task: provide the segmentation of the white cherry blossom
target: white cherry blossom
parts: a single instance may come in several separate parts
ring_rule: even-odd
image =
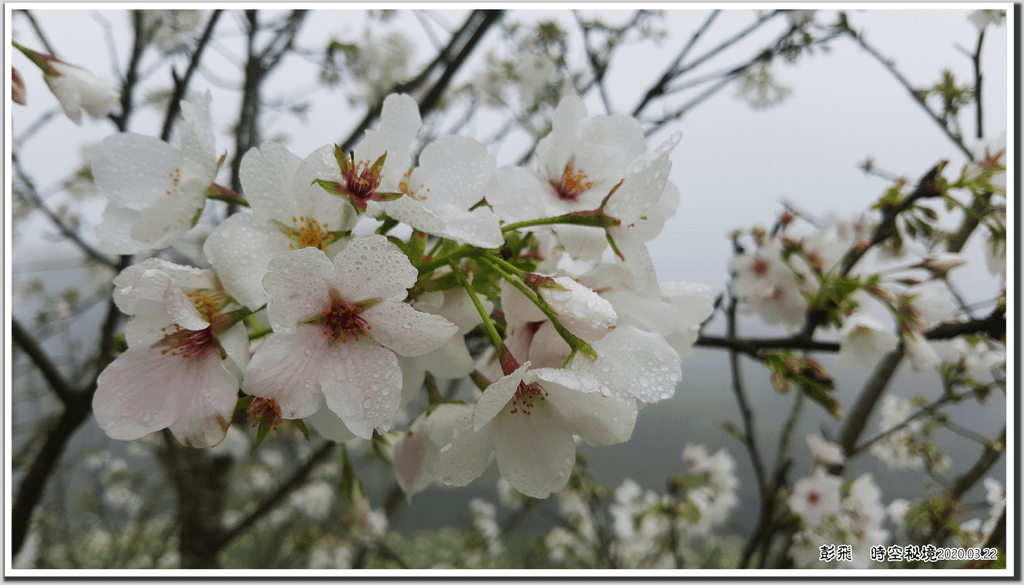
[[[871,317],[862,312],[855,312],[846,318],[840,331],[840,345],[839,356],[845,360],[868,368],[873,367],[883,355],[896,349],[899,340],[896,334]]]
[[[330,193],[314,183],[315,179],[338,181],[341,177],[331,145],[319,148],[303,160],[277,143],[267,142],[260,149],[252,148],[244,156],[240,166],[239,177],[251,210],[234,214],[217,226],[207,238],[203,249],[227,290],[240,302],[254,311],[264,305],[270,298],[262,283],[271,259],[287,250],[308,247],[318,248],[333,255],[341,242],[334,237],[334,233],[350,231],[356,222],[355,208],[343,198]]]
[[[369,439],[375,430],[382,433],[390,428],[401,402],[402,373],[395,353],[407,356],[421,355],[437,349],[455,333],[457,327],[440,316],[421,313],[402,301],[418,275],[406,257],[381,235],[353,238],[332,261],[318,248],[304,248],[283,253],[270,262],[264,284],[271,297],[269,314],[275,333],[266,339],[253,356],[243,383],[244,392],[276,401],[284,419],[304,418],[317,412],[324,401],[354,435]]]
[[[239,325],[225,330],[231,319],[221,311],[227,306],[227,295],[217,287],[213,272],[177,265],[158,259],[151,259],[127,269],[115,278],[114,300],[122,310],[133,317],[125,330],[129,348],[99,375],[92,406],[98,423],[111,438],[133,440],[168,427],[180,442],[195,447],[212,447],[223,440],[236,403],[240,377],[248,356],[246,331]]]
[[[105,117],[120,100],[121,92],[100,79],[89,70],[51,58],[48,63],[51,69],[57,75],[49,74],[44,75],[44,81],[56,97],[67,117],[77,124],[81,125],[82,109],[95,119]]]
[[[103,221],[96,229],[103,250],[109,253],[132,254],[145,250],[163,248],[192,228],[206,201],[206,193],[217,173],[218,161],[209,110],[211,97],[209,91],[195,101],[181,101],[183,120],[178,126],[179,136],[177,147],[153,137],[128,133],[116,134],[100,142],[99,154],[92,167],[98,190],[109,197]]]
[[[838,513],[840,509],[840,490],[842,482],[840,478],[830,475],[822,468],[818,467],[812,477],[800,479],[794,485],[793,491],[789,501],[790,508],[804,520],[805,524],[812,527],[820,523],[826,515]]]

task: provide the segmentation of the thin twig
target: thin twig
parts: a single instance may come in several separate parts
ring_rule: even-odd
[[[113,260],[84,241],[78,233],[65,224],[59,216],[45,205],[31,180],[25,173],[20,161],[15,158],[12,162],[12,166],[19,180],[25,187],[24,195],[45,215],[51,220],[65,238],[69,240],[87,256],[109,268],[116,269],[117,265]]]
[[[185,97],[191,78],[199,66],[203,52],[209,43],[215,26],[220,17],[222,10],[216,9],[212,13],[208,22],[193,52],[188,66],[184,75],[179,79],[172,68],[172,75],[174,83],[174,90],[170,100],[161,133],[161,139],[167,142],[170,138],[172,129],[180,111],[180,101]]]
[[[224,533],[217,545],[218,550],[222,550],[226,545],[249,529],[257,520],[261,518],[282,502],[287,495],[302,485],[305,480],[317,465],[326,460],[334,450],[336,443],[327,440],[323,445],[314,452],[302,467],[296,470],[288,480],[281,484],[278,489],[259,505],[256,510],[229,530]]]
[[[960,138],[956,136],[944,121],[924,101],[910,83],[895,66],[893,61],[884,57],[873,47],[865,41],[863,34],[857,34],[850,30],[846,30],[857,43],[888,70],[893,77],[905,88],[914,100],[940,128],[947,136],[966,156],[969,160],[973,160],[973,153],[965,146]]]

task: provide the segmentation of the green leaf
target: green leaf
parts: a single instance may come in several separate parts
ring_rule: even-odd
[[[310,440],[309,431],[303,420],[299,419],[294,419],[296,420],[292,420],[292,424],[300,430],[303,434],[305,439],[308,441]]]
[[[314,179],[311,184],[316,183],[330,193],[338,195],[347,195],[341,183],[320,179]]]
[[[349,163],[348,158],[342,150],[341,146],[335,143],[334,154],[337,162],[343,175],[347,171]]]
[[[271,426],[269,422],[265,418],[260,420],[260,421],[257,433],[257,437],[254,446],[253,444],[252,452],[255,452],[261,443],[262,443],[269,431]]]
[[[376,160],[370,168],[369,172],[374,175],[378,175],[385,161],[387,155],[387,151]]]
[[[738,440],[742,442],[746,442],[746,436],[744,432],[731,422],[727,421],[721,423],[721,427],[725,432],[734,437]]]

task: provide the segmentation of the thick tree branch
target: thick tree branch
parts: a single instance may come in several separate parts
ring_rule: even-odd
[[[25,330],[17,319],[12,316],[11,321],[12,340],[17,345],[28,355],[32,362],[40,371],[58,397],[65,406],[72,405],[77,401],[76,390],[67,381],[56,366],[32,336]]]

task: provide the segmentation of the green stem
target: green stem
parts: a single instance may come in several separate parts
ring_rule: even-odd
[[[597,359],[597,354],[589,344],[566,329],[560,322],[557,314],[546,301],[532,290],[515,275],[523,272],[502,259],[488,255],[477,258],[482,262],[487,264],[524,295],[544,313],[561,337],[569,344],[571,351],[562,366],[566,364],[580,351],[593,358]]]
[[[581,225],[588,226],[606,228],[621,224],[620,220],[601,214],[588,214],[570,213],[564,215],[524,221],[506,225],[501,228],[503,233],[524,228],[537,226],[563,224]]]
[[[438,268],[447,265],[452,265],[454,269],[454,261],[473,255],[479,249],[469,244],[464,244],[446,255],[436,258],[419,265],[418,270],[420,276],[431,273]]]
[[[503,344],[501,337],[498,333],[489,315],[483,306],[476,293],[462,272],[453,261],[451,265],[454,274],[459,283],[467,292],[481,317],[486,333],[494,346],[496,351],[501,352]]]

